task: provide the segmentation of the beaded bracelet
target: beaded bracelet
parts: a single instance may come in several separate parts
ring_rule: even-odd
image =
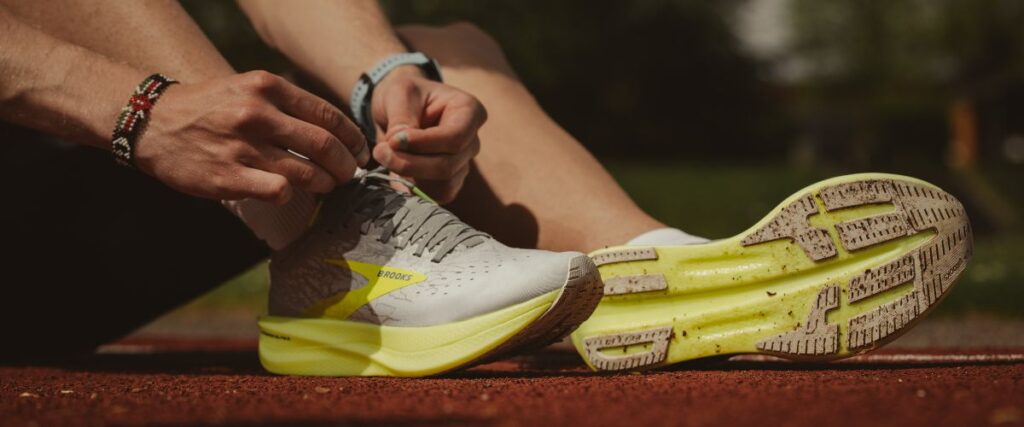
[[[134,145],[141,134],[149,118],[149,112],[160,96],[169,86],[178,82],[160,74],[153,74],[142,81],[134,91],[127,104],[121,111],[112,134],[112,153],[117,164],[134,169]]]

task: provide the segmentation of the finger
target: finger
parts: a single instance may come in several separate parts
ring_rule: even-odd
[[[437,126],[430,127],[425,129],[407,129],[391,134],[387,143],[393,148],[400,151],[423,154],[454,154],[464,149],[475,137],[486,118],[486,114],[482,108],[477,108],[468,105],[448,108],[443,111]]]
[[[386,138],[404,129],[412,128],[416,129],[420,127],[424,104],[421,91],[414,85],[405,85],[389,91],[385,95],[382,99],[384,113],[382,125],[385,129]]]
[[[310,161],[275,147],[264,146],[259,150],[261,154],[258,161],[251,165],[252,167],[284,176],[292,186],[314,193],[327,193],[334,189],[336,181],[327,171]]]
[[[382,144],[375,147],[374,156],[379,162],[389,170],[403,176],[420,179],[435,180],[447,180],[455,176],[472,158],[475,154],[474,150],[464,150],[455,154],[416,154],[396,151],[387,145]]]
[[[440,181],[428,180],[420,180],[416,185],[440,204],[446,204],[455,200],[462,188],[470,170],[470,164],[466,164],[452,179]]]
[[[283,116],[275,119],[275,132],[269,136],[271,143],[281,148],[290,150],[305,157],[328,172],[337,184],[349,182],[353,177],[357,166],[352,154],[345,147],[334,135],[315,125],[291,117]]]
[[[247,198],[251,198],[266,201],[280,206],[285,204],[291,199],[293,192],[292,187],[284,176],[258,169],[242,167],[238,169],[227,178],[228,182],[224,184],[227,191],[223,198],[227,200],[237,200]]]
[[[285,113],[298,119],[317,126],[329,132],[346,147],[358,164],[363,165],[369,160],[370,155],[365,138],[361,130],[338,109],[326,101],[280,78],[277,83],[270,86],[266,92],[271,101]]]

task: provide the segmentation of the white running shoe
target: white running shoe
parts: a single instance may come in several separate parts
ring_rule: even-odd
[[[269,315],[261,318],[259,351],[262,364],[269,371],[282,374],[347,376],[423,376],[449,371],[513,352],[548,344],[566,336],[590,315],[602,296],[603,285],[592,261],[584,254],[572,252],[559,253],[509,248],[467,225],[431,201],[392,189],[389,184],[399,180],[380,170],[365,173],[328,196],[308,233],[272,257]]]

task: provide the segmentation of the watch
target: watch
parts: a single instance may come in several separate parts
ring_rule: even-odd
[[[355,122],[362,130],[367,140],[370,150],[376,142],[376,128],[373,120],[371,108],[372,93],[376,85],[390,72],[397,67],[403,65],[417,65],[423,71],[427,78],[438,82],[442,81],[440,67],[436,61],[419,52],[393,54],[379,63],[368,72],[362,74],[353,89],[349,103]]]

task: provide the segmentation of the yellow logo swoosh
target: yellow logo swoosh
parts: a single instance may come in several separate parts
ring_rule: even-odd
[[[316,305],[307,311],[307,315],[319,317],[327,317],[345,319],[362,306],[379,297],[401,288],[425,281],[427,276],[414,271],[343,259],[325,259],[324,262],[346,268],[366,278],[369,282],[361,288],[339,294]]]

